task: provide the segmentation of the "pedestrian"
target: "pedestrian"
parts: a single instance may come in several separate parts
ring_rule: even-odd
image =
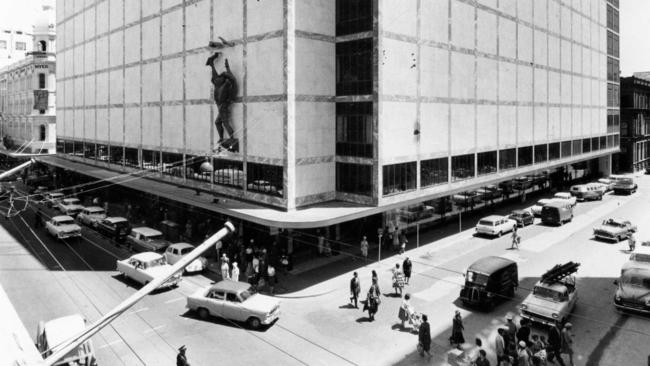
[[[418,339],[419,345],[418,343],[419,348],[421,347],[420,355],[423,356],[426,352],[427,356],[431,356],[430,350],[431,342],[430,326],[428,322],[428,318],[426,314],[422,314],[422,323],[419,328],[418,335]]]
[[[571,333],[572,327],[572,323],[566,323],[562,332],[562,347],[561,354],[569,354],[569,361],[571,366],[575,365],[574,364],[573,359],[573,334]]]
[[[367,308],[369,315],[369,320],[374,322],[374,315],[378,312],[378,307],[381,302],[380,297],[381,295],[379,287],[376,280],[373,280],[372,286],[370,288],[367,294],[366,303],[366,307],[364,310]]]
[[[400,271],[400,266],[398,262],[393,270],[393,287],[395,290],[395,294],[400,296],[401,298],[402,294],[404,285],[404,276],[401,270]]]
[[[404,254],[406,247],[406,243],[407,245],[408,241],[407,237],[404,232],[400,232],[399,238],[400,244],[400,254]]]
[[[536,334],[533,334],[531,344],[530,350],[533,356],[539,359],[539,364],[544,365],[547,358],[546,352],[545,348],[546,348],[543,335],[542,337]]]
[[[461,316],[460,311],[456,310],[455,315],[452,321],[452,333],[449,339],[451,345],[456,344],[456,348],[460,350],[462,349],[461,346],[465,341],[464,337],[462,331],[463,333],[464,328]]]
[[[228,258],[227,258],[224,253],[224,257],[222,259],[221,270],[222,280],[229,280],[230,278],[230,273],[229,262]]]
[[[518,234],[516,229],[515,229],[512,234],[511,239],[512,237],[512,241],[510,249],[519,249],[519,245],[521,240],[521,238]],[[516,228],[516,226],[514,227]]]
[[[323,256],[324,254],[325,243],[325,239],[323,235],[319,233],[318,240],[317,248],[318,250],[318,254],[319,256]]]
[[[232,267],[231,276],[231,280],[236,281],[236,282],[239,281],[240,270],[237,262],[233,262]]]
[[[412,308],[410,302],[410,294],[406,294],[404,297],[403,301],[399,309],[398,316],[398,317],[401,322],[401,329],[404,330],[405,328],[405,323],[409,320],[412,313]]]
[[[397,227],[396,226],[395,231],[392,236],[392,248],[393,252],[397,252],[399,248],[400,244],[400,242],[399,238],[400,234],[399,227]]]
[[[629,251],[632,252],[635,250],[636,242],[636,240],[633,233],[630,233],[629,238],[628,236],[628,241]]]
[[[366,236],[363,236],[363,238],[360,244],[361,256],[365,259],[363,260],[367,261],[368,251],[369,244],[368,243]]]
[[[412,263],[408,256],[403,262],[402,267],[405,279],[405,284],[408,285],[410,280],[412,268]]]
[[[215,243],[215,247],[217,256],[217,258],[219,258],[221,254],[220,255],[223,245],[223,244],[221,240],[220,240]],[[208,235],[210,234],[206,234],[206,236],[205,240],[207,240],[209,236]]]
[[[487,359],[487,355],[485,350],[481,349],[477,352],[479,352],[478,356],[474,362],[473,365],[476,366],[490,366],[489,360]]]
[[[361,290],[360,283],[357,272],[354,272],[352,278],[350,282],[350,303],[354,305],[354,307],[358,309],[358,298]]]
[[[275,284],[277,283],[276,273],[275,269],[271,263],[269,263],[266,270],[267,274],[267,282],[269,290],[270,295],[274,295]]]
[[[371,277],[373,282],[377,282],[378,284],[378,276],[375,270],[372,270],[371,273]]]
[[[520,327],[516,334],[517,338],[517,342],[522,341],[526,342],[527,347],[531,345],[530,337],[531,331],[531,329],[528,320],[524,318],[523,317],[520,321]]]
[[[186,346],[184,345],[178,349],[179,352],[176,359],[176,365],[179,366],[190,366],[190,365],[185,354],[186,350]]]
[[[513,321],[513,316],[509,314],[506,317],[507,324],[506,322],[507,329],[506,334],[507,335],[506,339],[506,343],[515,344],[516,344],[516,338],[517,328],[514,322]]]
[[[556,358],[560,366],[566,366],[561,356],[562,338],[562,334],[560,330],[557,325],[552,325],[548,331],[548,337],[547,358],[549,362],[553,363]]]
[[[518,366],[530,366],[530,356],[525,342],[521,340],[518,344],[517,354]]]
[[[504,362],[507,357],[506,354],[506,343],[504,337],[506,330],[503,328],[499,328],[497,331],[497,335],[495,341],[495,350],[497,358],[497,366],[499,366],[503,360]]]

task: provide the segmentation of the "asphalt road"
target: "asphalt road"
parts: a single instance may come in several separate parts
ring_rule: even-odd
[[[576,365],[645,365],[650,351],[650,317],[617,312],[613,306],[614,281],[628,256],[626,243],[614,244],[592,240],[592,227],[607,217],[627,217],[639,226],[638,241],[650,239],[650,227],[643,224],[650,220],[650,177],[638,178],[639,192],[629,197],[608,195],[602,201],[578,203],[575,220],[561,227],[548,227],[537,224],[520,230],[521,250],[509,250],[509,237],[494,239],[472,236],[472,229],[450,236],[405,253],[414,261],[414,275],[408,288],[415,310],[429,314],[434,341],[434,357],[424,360],[414,352],[417,337],[396,327],[400,298],[384,296],[375,322],[368,322],[366,314],[347,305],[350,273],[337,276],[294,293],[282,295],[282,314],[279,321],[266,330],[252,331],[239,324],[220,319],[201,321],[185,310],[185,296],[210,283],[204,276],[185,277],[178,288],[156,293],[147,297],[93,338],[100,365],[174,365],[176,349],[184,343],[191,365],[211,365],[225,363],[232,365],[282,365],[305,364],[326,365],[445,364],[453,310],[459,309],[464,317],[466,341],[481,337],[493,365],[494,335],[507,314],[514,314],[540,275],[555,264],[572,260],[582,263],[577,276],[578,304],[570,319],[574,325]],[[137,285],[115,276],[115,260],[127,257],[128,252],[88,229],[84,229],[84,239],[74,242],[57,242],[47,235],[44,229],[33,229],[33,212],[27,211],[19,216],[0,222],[7,231],[0,242],[0,280],[31,335],[40,321],[79,312],[93,321],[138,289]],[[463,273],[469,264],[486,255],[503,255],[519,262],[520,287],[514,299],[501,304],[489,313],[465,308],[457,300]],[[390,293],[390,269],[405,256],[395,256],[359,269],[363,294],[369,288],[371,268],[378,270],[382,292]]]

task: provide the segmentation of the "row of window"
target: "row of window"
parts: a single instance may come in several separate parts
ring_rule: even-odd
[[[619,82],[620,80],[620,65],[619,61],[608,56],[607,61],[607,80],[610,81]]]
[[[608,134],[615,133],[620,133],[620,115],[616,114],[612,115],[613,114],[609,114],[607,120],[607,132]]]
[[[627,136],[631,137],[640,136],[650,135],[650,117],[640,113],[637,113],[633,118],[628,121],[623,120],[621,123],[620,132],[621,136]]]
[[[125,147],[57,139],[57,152],[103,162],[121,165],[128,167],[152,171],[175,177],[195,180],[242,189],[246,186],[246,190],[282,197],[283,193],[283,167],[265,164],[246,162],[247,173],[244,174],[244,162],[219,159],[214,159],[212,171],[206,167],[206,162],[210,163],[209,158],[191,155]]]
[[[619,32],[619,14],[618,10],[614,9],[612,6],[608,5],[607,8],[607,28],[609,28],[615,31],[615,32]]]
[[[15,45],[15,50],[20,51],[25,51],[26,49],[26,42],[16,42]],[[5,40],[0,40],[0,49],[7,49],[7,41]]]
[[[336,154],[342,156],[352,156],[369,158],[373,158],[373,139],[372,108],[372,102],[357,102],[353,103],[336,103]]]
[[[336,35],[339,36],[363,32],[372,30],[372,0],[336,0]]]
[[[618,57],[616,58],[620,57],[619,42],[619,36],[608,30],[607,35],[607,54],[611,56]]]
[[[607,88],[607,106],[610,107],[619,107],[620,103],[620,90],[619,85],[608,83]]]

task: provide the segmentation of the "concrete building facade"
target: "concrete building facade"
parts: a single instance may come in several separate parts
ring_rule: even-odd
[[[630,171],[635,172],[644,170],[650,168],[650,78],[646,75],[635,73],[635,76],[620,78],[621,92],[621,151],[618,156],[619,160],[619,170],[626,172]]]
[[[33,51],[33,46],[32,31],[11,29],[0,29],[0,68],[3,68],[9,65],[24,59],[27,53]]]
[[[56,131],[56,75],[56,38],[53,9],[46,5],[37,19],[33,31],[29,36],[29,44],[37,44],[37,50],[27,52],[24,58],[0,69],[0,132],[3,144],[8,152],[31,153],[55,153]]]
[[[611,154],[618,151],[619,131],[608,124],[608,116],[617,113],[617,106],[609,103],[618,88],[608,56],[608,33],[618,33],[612,18],[619,5],[609,1],[507,0],[348,0],[263,0],[259,1],[183,0],[62,0],[57,8],[59,54],[57,135],[59,150],[69,159],[122,172],[150,170],[148,177],[271,206],[287,212],[332,202],[387,209],[471,189],[534,172],[598,158],[602,172],[611,170]],[[223,37],[234,45],[223,48],[215,66],[220,73],[227,58],[238,83],[238,95],[231,109],[234,136],[239,140],[239,152],[212,154],[218,137],[213,124],[218,111],[211,97],[210,70],[204,62],[215,50],[207,45]]]

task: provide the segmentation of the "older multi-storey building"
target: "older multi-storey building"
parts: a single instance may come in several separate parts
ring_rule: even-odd
[[[81,171],[84,163],[124,173],[150,169],[148,176],[160,182],[203,189],[238,200],[244,206],[214,206],[210,209],[269,226],[314,227],[334,224],[527,174],[587,162],[607,175],[611,168],[611,154],[618,151],[618,1],[482,0],[399,1],[395,0],[291,0],[99,1],[62,0],[57,9],[59,50],[57,136],[65,159],[56,159],[56,164]],[[207,45],[223,36],[228,41],[215,65],[222,73],[226,58],[240,87],[230,114],[239,151],[214,155],[216,107],[211,97],[211,72],[205,61],[215,50]]]
[[[0,69],[17,62],[25,58],[26,54],[33,50],[33,41],[31,28],[29,31],[12,29],[4,29],[0,28]]]
[[[650,77],[645,73],[634,73],[635,76],[620,78],[621,92],[621,151],[618,155],[619,159],[618,166],[619,170],[624,171],[638,171],[650,168]]]
[[[46,5],[37,19],[28,43],[37,45],[37,50],[27,52],[25,58],[0,69],[0,131],[3,143],[8,152],[31,153],[54,153],[56,137],[55,98],[56,85],[55,76],[55,30],[53,9]]]

